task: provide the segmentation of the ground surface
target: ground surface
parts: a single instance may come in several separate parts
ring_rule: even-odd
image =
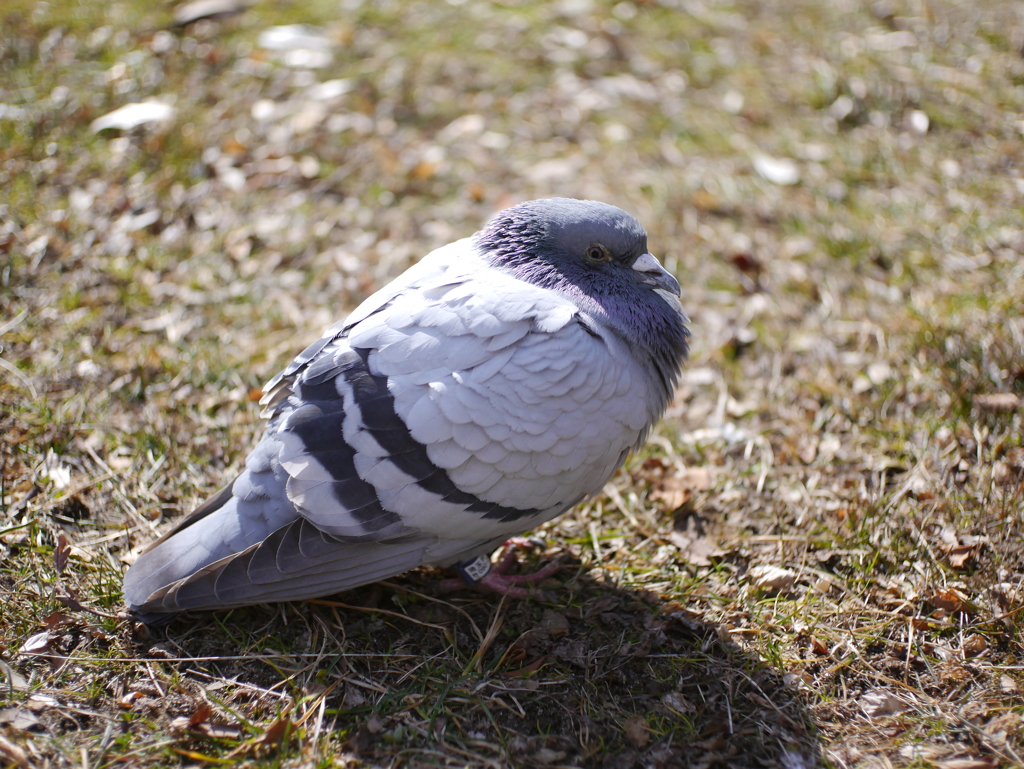
[[[259,2],[240,12],[176,26],[164,2],[5,2],[0,37],[0,661],[6,702],[0,711],[0,761],[36,767],[249,764],[256,766],[895,766],[970,769],[1022,764],[1022,689],[1024,297],[1024,6],[1011,2],[561,2]],[[136,551],[236,473],[259,431],[257,389],[326,326],[431,248],[473,232],[492,211],[523,199],[554,194],[607,200],[633,212],[648,226],[652,248],[679,278],[693,323],[693,356],[678,397],[650,443],[597,499],[544,528],[547,554],[568,553],[567,568],[548,583],[558,601],[510,603],[464,591],[440,596],[426,571],[315,604],[283,605],[188,618],[151,633],[119,616],[121,574]],[[92,124],[118,107],[152,98],[175,110],[168,120],[125,129]],[[316,25],[302,51],[273,49],[268,29],[301,22]]]

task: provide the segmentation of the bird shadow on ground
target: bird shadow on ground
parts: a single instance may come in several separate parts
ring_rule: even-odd
[[[722,629],[695,619],[683,607],[648,592],[604,584],[582,568],[574,577],[569,567],[559,575],[558,604],[484,596],[468,589],[437,596],[435,574],[419,572],[319,601],[258,607],[180,618],[162,630],[137,627],[134,639],[139,656],[156,660],[179,683],[161,712],[195,717],[195,701],[215,701],[220,713],[279,722],[282,712],[314,738],[320,752],[352,754],[369,765],[393,762],[398,754],[413,763],[514,766],[701,767],[815,766],[821,753],[802,696],[784,682],[782,673],[736,644]],[[192,724],[192,734],[201,744],[203,729]]]

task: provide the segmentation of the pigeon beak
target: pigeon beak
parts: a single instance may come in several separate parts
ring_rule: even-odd
[[[633,262],[632,269],[638,273],[635,277],[637,282],[655,289],[665,290],[677,296],[681,296],[681,287],[677,280],[668,272],[662,266],[655,256],[649,253],[644,253]]]

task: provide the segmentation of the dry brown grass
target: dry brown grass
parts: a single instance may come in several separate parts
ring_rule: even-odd
[[[1023,15],[1014,2],[522,3],[256,4],[241,13],[168,31],[170,12],[152,3],[83,4],[15,0],[0,26],[0,661],[7,702],[0,711],[0,757],[30,767],[240,763],[262,766],[782,766],[983,768],[1024,765],[1022,674],[1024,299]],[[471,232],[497,207],[551,194],[604,199],[636,213],[683,286],[695,344],[682,389],[652,441],[597,499],[543,528],[548,553],[567,552],[569,566],[550,583],[558,603],[509,603],[468,593],[437,595],[426,571],[325,601],[196,616],[151,633],[121,616],[120,577],[132,553],[236,473],[260,429],[252,394],[308,340],[429,249]],[[325,68],[294,68],[257,44],[267,26],[303,22],[321,25],[331,46]],[[175,105],[171,123],[95,134],[90,121],[122,105],[154,96]]]

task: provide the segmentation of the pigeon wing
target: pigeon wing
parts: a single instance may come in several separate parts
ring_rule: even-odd
[[[601,488],[653,421],[649,383],[627,348],[615,335],[596,330],[571,302],[555,293],[493,271],[428,282],[349,327],[344,335],[334,340],[292,385],[301,406],[291,413],[278,435],[284,444],[278,458],[289,476],[288,493],[303,517],[334,536],[386,538],[416,532],[446,540],[458,537],[487,542],[519,533],[560,513]],[[332,425],[320,405],[333,397],[343,402]],[[366,493],[357,505],[352,491],[359,482]]]

